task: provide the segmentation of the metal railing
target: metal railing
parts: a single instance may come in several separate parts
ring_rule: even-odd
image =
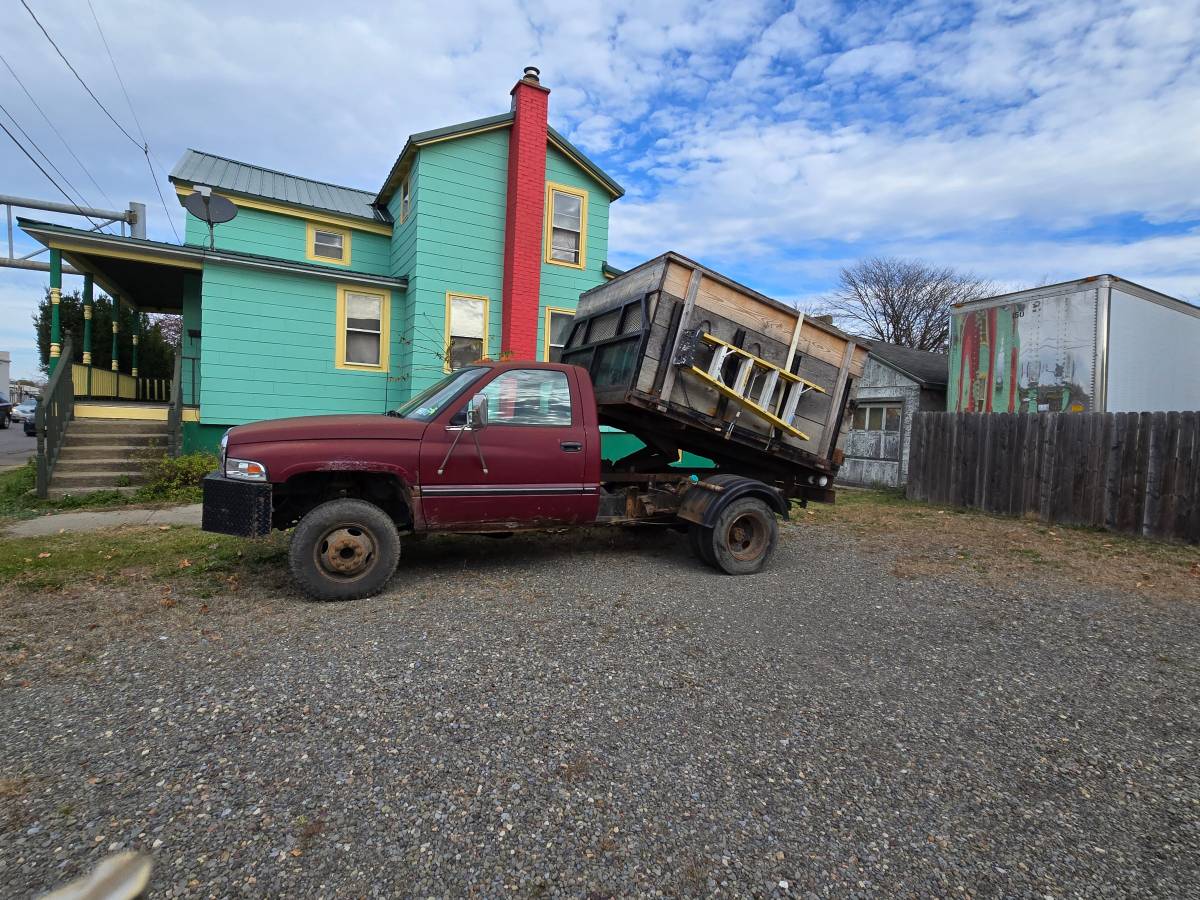
[[[62,348],[60,360],[44,391],[36,413],[37,437],[37,459],[36,492],[39,499],[48,497],[50,481],[63,443],[68,425],[73,417],[74,391],[69,361],[73,352],[72,339],[68,337]]]
[[[168,438],[169,444],[168,451],[171,456],[180,456],[182,444],[182,412],[183,408],[182,397],[182,354],[176,353],[175,358],[168,411]]]
[[[71,365],[75,398],[115,399],[157,402],[168,402],[170,393],[170,381],[164,378],[138,377],[101,368],[75,363]]]

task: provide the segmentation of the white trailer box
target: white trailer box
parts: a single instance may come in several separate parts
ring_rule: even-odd
[[[11,399],[10,387],[10,355],[8,351],[0,351],[0,394],[7,398]]]
[[[947,410],[959,412],[1025,412],[1052,411],[1139,412],[1200,410],[1200,308],[1112,275],[1102,275],[1016,292],[958,305],[952,309]]]

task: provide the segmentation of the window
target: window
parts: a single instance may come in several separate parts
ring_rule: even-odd
[[[410,177],[406,177],[402,182],[400,190],[400,222],[403,223],[407,218],[410,212],[411,208]]]
[[[544,360],[551,362],[560,362],[563,349],[569,334],[574,315],[573,311],[556,308],[547,308],[545,312],[544,333]]]
[[[536,370],[511,370],[501,374],[479,391],[477,395],[486,398],[488,410],[488,425],[570,426],[572,420],[571,399],[567,375],[560,371]]]
[[[859,403],[854,410],[853,429],[859,431],[894,432],[900,431],[902,405],[898,403]]]
[[[547,185],[545,251],[545,260],[550,263],[584,269],[586,258],[585,240],[587,213],[587,192],[580,189],[552,183]]]
[[[336,353],[336,364],[338,368],[381,370],[387,368],[390,295],[384,292],[374,292],[351,287],[338,287],[338,335]]]
[[[487,353],[487,321],[488,297],[447,293],[446,331],[446,349],[445,370],[451,371],[473,363],[485,357]]]
[[[309,222],[307,226],[307,239],[306,258],[314,261],[349,265],[351,257],[351,233],[347,230]]]

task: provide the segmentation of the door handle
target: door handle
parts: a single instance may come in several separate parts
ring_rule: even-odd
[[[560,441],[560,448],[565,452],[580,452],[583,448],[583,443],[576,441]]]

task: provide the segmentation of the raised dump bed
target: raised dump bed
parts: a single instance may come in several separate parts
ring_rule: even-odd
[[[862,375],[868,349],[830,324],[812,318],[675,253],[665,253],[582,295],[561,361],[587,368],[595,386],[600,421],[636,435],[648,448],[615,463],[614,469],[649,470],[683,450],[711,458],[722,470],[773,482],[792,495],[831,500],[827,487],[842,461],[838,444],[854,379]]]

